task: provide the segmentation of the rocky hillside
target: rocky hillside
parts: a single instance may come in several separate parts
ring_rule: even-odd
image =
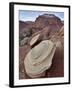
[[[52,14],[45,14],[38,16],[35,21],[36,22],[32,22],[30,21],[24,22],[20,21],[19,24],[19,29],[21,34],[22,34],[29,31],[30,30],[32,30],[32,33],[34,33],[41,30],[46,27],[49,27],[52,31],[56,31],[60,29],[63,25],[63,21],[60,20],[60,18]]]
[[[36,27],[42,27],[43,28],[47,26],[52,27],[50,28],[54,31],[55,30],[59,30],[62,26],[63,25],[60,19],[61,18],[59,18],[52,14],[42,14],[44,15],[40,15],[40,16],[36,18],[35,23]]]
[[[19,29],[21,33],[21,30],[27,26],[28,24],[27,23],[23,21],[19,21]]]
[[[48,69],[46,74],[45,77],[63,77],[64,75],[64,21],[60,21],[62,20],[58,17],[52,14],[45,14],[38,16],[35,21],[35,22],[28,21],[26,22],[21,22],[20,20],[19,25],[19,77],[20,79],[31,78],[27,76],[25,72],[24,65],[24,59],[26,55],[31,49],[30,42],[34,36],[37,36],[35,35],[40,34],[39,38],[33,47],[35,46],[43,40],[50,40],[56,44],[56,50],[53,60],[53,64],[52,66],[49,70]]]

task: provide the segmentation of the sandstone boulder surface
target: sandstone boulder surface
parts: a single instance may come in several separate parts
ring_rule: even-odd
[[[43,41],[36,46],[30,50],[30,51],[26,56],[24,62],[24,64],[27,75],[31,77],[31,78],[35,78],[43,76],[46,70],[47,70],[51,67],[52,61],[52,59],[54,55],[56,47],[54,44],[55,43],[53,43],[49,40],[45,40]]]

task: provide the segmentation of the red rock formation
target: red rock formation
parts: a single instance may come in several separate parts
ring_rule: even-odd
[[[35,22],[35,26],[38,27],[45,28],[43,27],[50,26],[51,29],[55,31],[55,30],[59,30],[62,26],[63,24],[59,18],[52,14],[43,14],[45,15],[40,15],[40,16],[36,18]]]
[[[20,32],[19,35],[24,35],[24,36],[29,38],[28,43],[26,45],[22,46],[19,47],[19,78],[22,79],[26,79],[31,78],[27,76],[25,72],[24,65],[24,59],[26,55],[29,51],[31,48],[29,44],[31,39],[35,36],[35,35],[40,34],[39,41],[37,40],[36,44],[34,46],[36,45],[43,40],[50,40],[55,43],[57,44],[57,46],[55,54],[53,58],[53,62],[51,67],[50,69],[46,71],[46,75],[43,77],[63,77],[64,75],[64,30],[63,23],[59,18],[54,15],[51,15],[46,14],[42,15],[36,18],[35,22],[31,24],[30,23],[30,22],[27,23],[26,21],[26,25],[24,24],[23,26],[23,23],[18,26],[20,26],[19,30],[20,28]]]

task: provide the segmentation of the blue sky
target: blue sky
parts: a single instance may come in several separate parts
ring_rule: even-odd
[[[24,21],[35,21],[35,20],[39,15],[46,14],[53,14],[60,18],[62,20],[64,20],[64,13],[62,12],[52,12],[48,11],[50,12],[44,11],[32,11],[28,10],[30,11],[26,10],[20,10],[19,13],[19,20]]]

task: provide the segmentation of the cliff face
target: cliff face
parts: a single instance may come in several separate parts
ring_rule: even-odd
[[[60,18],[52,14],[45,14],[38,16],[35,21],[35,22],[28,21],[26,22],[21,22],[20,20],[19,25],[19,45],[20,43],[19,48],[19,78],[22,79],[31,78],[27,76],[25,72],[24,63],[24,59],[27,53],[31,50],[30,43],[31,39],[35,36],[39,34],[40,34],[39,41],[42,42],[40,41],[46,40],[50,40],[54,43],[56,44],[56,51],[53,59],[53,63],[50,69],[48,70],[47,71],[45,77],[63,77],[64,75],[64,22],[60,20]],[[37,45],[39,42],[36,42],[36,46]]]

